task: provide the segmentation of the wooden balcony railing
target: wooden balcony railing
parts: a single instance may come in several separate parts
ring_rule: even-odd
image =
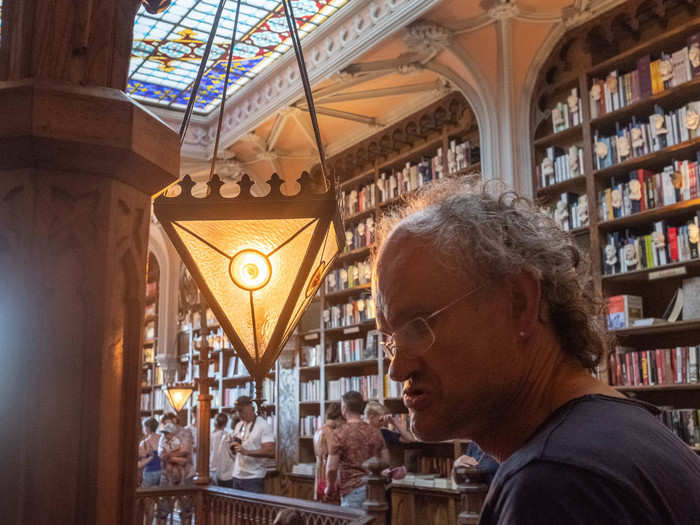
[[[136,495],[136,516],[134,524],[142,525],[272,525],[277,513],[283,509],[296,509],[303,515],[307,525],[368,525],[374,522],[374,518],[365,512],[311,501],[241,491],[210,486],[205,487],[138,489]]]

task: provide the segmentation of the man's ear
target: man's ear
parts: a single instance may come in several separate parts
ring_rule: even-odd
[[[522,338],[526,339],[531,335],[537,324],[539,319],[541,300],[541,282],[531,272],[523,271],[510,279],[511,291],[511,297],[512,319],[514,320],[518,334]]]

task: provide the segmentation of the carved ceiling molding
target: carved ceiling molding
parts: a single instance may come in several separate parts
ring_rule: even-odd
[[[305,39],[303,45],[307,68],[312,85],[336,73],[381,41],[410,23],[438,4],[442,0],[355,0],[334,16],[333,23],[325,24]],[[290,105],[303,95],[295,54],[291,50],[229,99],[223,119],[221,145],[227,147],[245,133],[259,125],[282,107]],[[182,150],[183,156],[194,158],[206,158],[211,156],[218,112],[214,111],[207,120],[201,119],[191,123]],[[181,116],[175,116],[154,108],[155,112],[172,126],[175,119],[179,122]]]

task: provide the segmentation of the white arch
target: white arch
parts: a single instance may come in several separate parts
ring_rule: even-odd
[[[160,272],[158,303],[158,322],[157,345],[156,350],[158,354],[174,354],[177,329],[177,295],[180,260],[160,225],[151,222],[149,230],[149,239],[148,248],[159,264]]]
[[[459,89],[471,107],[476,118],[479,131],[481,155],[481,171],[484,179],[500,178],[500,158],[496,155],[498,142],[498,132],[495,102],[489,90],[484,88],[488,83],[481,71],[467,52],[457,45],[451,44],[444,49],[455,58],[474,76],[475,86],[448,66],[436,63],[434,59],[426,65],[426,68],[438,73],[451,82]]]

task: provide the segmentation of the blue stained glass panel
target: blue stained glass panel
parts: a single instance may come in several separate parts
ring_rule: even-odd
[[[219,0],[173,0],[168,9],[157,15],[150,15],[140,6],[135,22],[127,92],[138,100],[164,107],[178,109],[186,107],[217,9]],[[266,68],[279,56],[290,48],[291,44],[281,0],[241,0],[237,40],[233,55],[228,94],[232,94]],[[216,108],[221,99],[237,1],[227,0],[225,6],[195,104],[195,112],[206,114]],[[348,0],[291,0],[299,33],[302,39],[335,14]]]

